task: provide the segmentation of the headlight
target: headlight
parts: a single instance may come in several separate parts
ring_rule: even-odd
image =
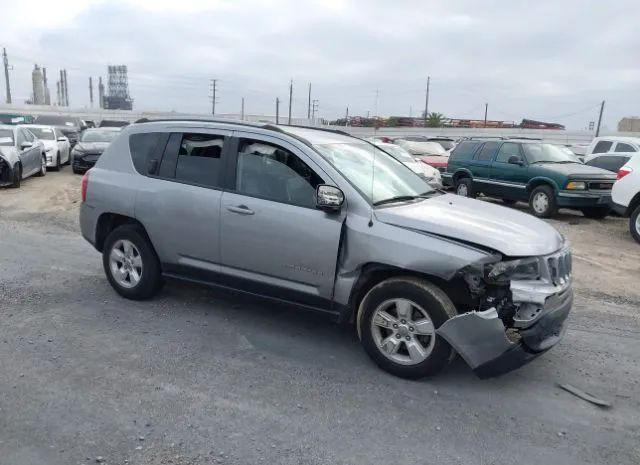
[[[586,188],[586,183],[581,181],[571,181],[567,183],[566,188],[566,189],[571,190],[585,190]]]
[[[490,280],[499,281],[506,281],[515,279],[524,280],[534,280],[540,278],[540,267],[539,258],[532,258],[519,259],[515,260],[499,262],[490,266],[487,276]]]

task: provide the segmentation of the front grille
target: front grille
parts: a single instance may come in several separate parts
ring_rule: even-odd
[[[592,181],[594,182],[589,182],[588,185],[589,190],[611,190],[613,186],[613,182]]]
[[[571,254],[568,250],[564,250],[548,258],[547,259],[547,263],[551,280],[554,285],[563,285],[571,278],[572,268],[572,261]]]

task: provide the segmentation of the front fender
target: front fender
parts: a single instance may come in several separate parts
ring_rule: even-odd
[[[536,176],[530,179],[527,185],[527,192],[531,192],[534,188],[540,185],[546,184],[552,186],[556,192],[562,188],[558,184],[554,179],[547,176]]]

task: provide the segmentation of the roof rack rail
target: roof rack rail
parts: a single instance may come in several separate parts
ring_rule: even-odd
[[[161,122],[203,122],[216,123],[227,124],[244,125],[258,127],[263,127],[269,123],[259,123],[229,119],[221,119],[199,118],[150,118],[144,117],[135,121],[134,124],[146,123]]]
[[[310,129],[333,133],[348,136],[353,137],[352,135],[347,132],[337,129],[310,126],[300,125],[286,124],[282,124],[279,126],[290,127],[305,129]],[[282,129],[275,127],[280,130]]]

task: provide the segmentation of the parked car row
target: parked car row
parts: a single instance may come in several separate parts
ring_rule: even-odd
[[[111,127],[96,129],[85,129],[77,134],[68,126],[59,126],[40,124],[21,125],[0,125],[0,186],[20,187],[22,180],[34,175],[41,176],[46,175],[47,169],[58,170],[65,165],[72,164],[73,173],[82,173],[91,168],[121,128]],[[75,143],[72,143],[69,134],[73,134]],[[67,122],[72,123],[73,119]]]

